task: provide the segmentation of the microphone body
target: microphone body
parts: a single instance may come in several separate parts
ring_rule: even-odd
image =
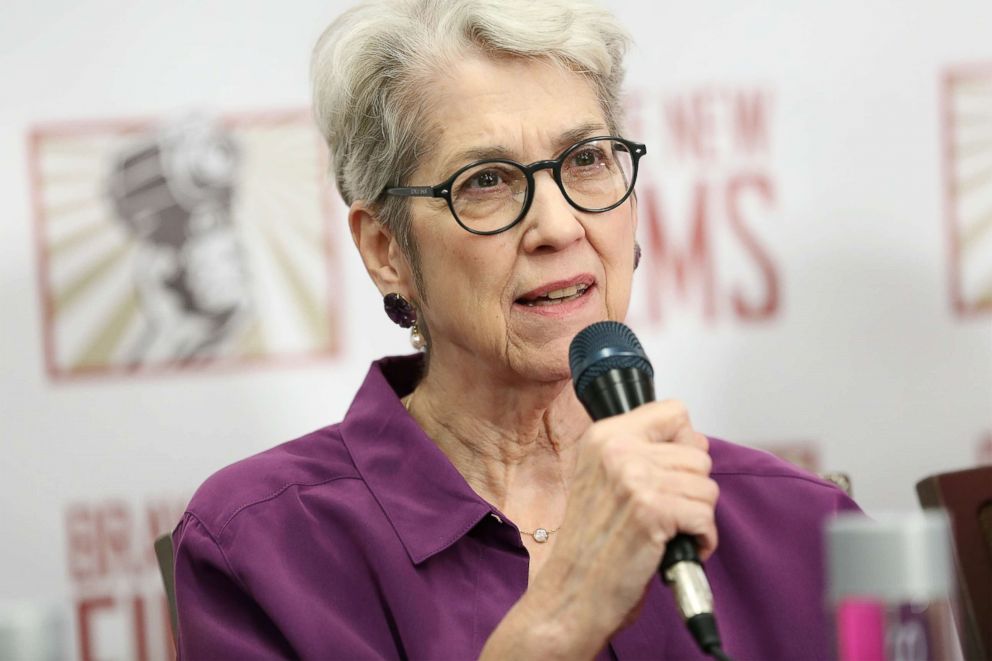
[[[627,412],[647,402],[654,401],[655,397],[653,381],[639,369],[634,367],[616,367],[608,370],[590,382],[580,399],[593,420],[598,420]]]
[[[628,327],[618,322],[598,322],[580,332],[570,345],[570,365],[577,396],[594,421],[625,413],[654,400],[653,369],[636,337]],[[678,608],[690,631],[704,653],[718,655],[723,654],[713,612],[712,593],[701,564],[694,539],[681,532],[668,541],[659,569],[664,582],[672,588]]]

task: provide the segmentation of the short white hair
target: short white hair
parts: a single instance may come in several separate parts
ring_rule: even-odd
[[[609,129],[618,134],[621,117],[620,90],[624,74],[622,60],[630,39],[611,13],[585,0],[369,0],[341,15],[325,30],[315,46],[311,63],[314,118],[329,148],[331,171],[344,202],[366,201],[376,211],[378,219],[390,229],[410,258],[419,281],[417,250],[410,240],[407,199],[383,195],[386,187],[404,185],[437,138],[427,125],[430,81],[470,51],[494,58],[511,57],[542,59],[586,77],[595,88]]]

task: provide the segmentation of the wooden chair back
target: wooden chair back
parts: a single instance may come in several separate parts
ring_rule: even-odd
[[[955,569],[959,592],[960,608],[958,616],[958,626],[964,655],[968,660],[992,661],[992,465],[972,469],[930,476],[920,481],[916,486],[920,502],[926,508],[944,508],[949,515],[953,533]]]
[[[173,640],[177,644],[178,625],[174,581],[174,565],[172,539],[170,534],[164,534],[155,540],[154,547],[168,602]]]

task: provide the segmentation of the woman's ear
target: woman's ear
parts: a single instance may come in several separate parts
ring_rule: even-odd
[[[409,299],[414,291],[411,269],[405,256],[392,232],[381,223],[378,218],[365,202],[357,201],[350,206],[348,216],[351,235],[369,274],[381,294],[398,293]]]
[[[632,194],[631,197],[631,208],[632,218],[633,232],[636,240],[638,224],[639,220],[638,209],[638,201],[636,195]]]

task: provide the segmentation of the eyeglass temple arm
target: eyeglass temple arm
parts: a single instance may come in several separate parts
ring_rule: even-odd
[[[387,188],[386,193],[391,195],[417,197],[436,197],[437,195],[434,188],[428,186],[426,187],[401,187]]]

